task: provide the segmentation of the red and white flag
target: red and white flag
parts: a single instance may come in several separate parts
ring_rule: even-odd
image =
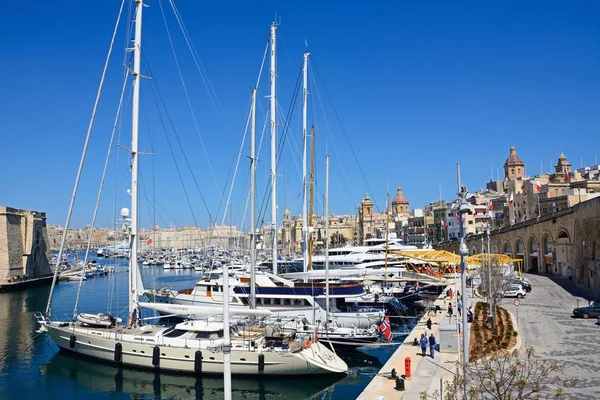
[[[489,208],[489,211],[493,211],[493,205],[490,201],[488,208]]]
[[[541,188],[541,184],[540,182],[536,180],[534,183],[535,183],[535,189],[538,193],[539,192]]]
[[[514,194],[512,191],[509,199],[509,206],[512,206],[514,202]]]
[[[147,241],[147,245],[149,245],[153,242],[152,238],[149,238]]]
[[[569,176],[569,174],[566,168],[563,168],[564,177],[564,181],[565,183],[568,182]]]
[[[441,220],[442,228],[446,228],[447,226],[447,224],[443,219]]]
[[[380,327],[381,332],[388,342],[392,343],[391,332],[391,326],[388,315],[386,316],[384,320],[381,322]]]

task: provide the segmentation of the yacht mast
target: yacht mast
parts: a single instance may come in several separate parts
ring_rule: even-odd
[[[314,124],[311,130],[311,163],[310,186],[310,194],[308,230],[309,236],[309,261],[308,266],[309,270],[312,270],[312,264],[313,242],[312,228],[313,224],[313,213],[314,191],[315,160],[315,143]]]
[[[276,137],[277,133],[276,122],[276,33],[277,23],[273,22],[270,29],[271,52],[270,57],[270,84],[271,82],[270,95],[271,137],[271,182],[272,226],[273,231],[272,242],[272,258],[273,274],[277,274],[277,187],[277,182]]]
[[[324,209],[325,219],[325,272],[326,294],[326,318],[325,325],[327,328],[329,321],[329,255],[329,157],[327,154],[326,159],[325,184],[325,211]]]
[[[309,233],[307,203],[308,190],[307,169],[307,93],[307,83],[308,73],[307,69],[308,65],[308,57],[309,53],[305,52],[303,56],[303,134],[303,213],[302,217],[303,229],[303,267],[304,272],[308,272],[309,254],[308,235]]]
[[[222,350],[223,354],[223,376],[224,382],[223,386],[224,390],[224,400],[232,400],[231,390],[232,386],[231,379],[231,347],[230,328],[229,305],[229,263],[224,263],[223,272],[223,331],[224,333]]]
[[[250,242],[250,291],[249,304],[251,308],[256,308],[256,276],[255,272],[256,260],[256,249],[255,226],[255,190],[256,168],[255,152],[256,116],[256,96],[257,90],[255,87],[252,91],[251,120],[251,132],[250,159],[251,163],[250,170]]]
[[[386,228],[385,232],[386,236],[385,241],[385,268],[389,267],[388,266],[388,260],[389,238],[389,225],[390,203],[390,197],[389,190],[387,194],[386,215]]]
[[[136,0],[135,34],[133,50],[134,57],[133,74],[132,120],[131,169],[131,216],[130,239],[129,278],[130,287],[129,294],[129,310],[130,316],[134,311],[138,297],[138,257],[137,253],[138,203],[138,166],[139,162],[138,157],[139,111],[140,85],[141,42],[142,36],[142,11],[144,6],[141,0]]]

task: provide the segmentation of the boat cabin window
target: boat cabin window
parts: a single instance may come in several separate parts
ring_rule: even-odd
[[[175,329],[175,327],[169,329],[162,335],[165,337],[174,338],[179,337],[185,334],[188,331]]]
[[[195,335],[196,339],[215,339],[222,338],[224,335],[223,329],[218,331],[212,332],[199,332]]]

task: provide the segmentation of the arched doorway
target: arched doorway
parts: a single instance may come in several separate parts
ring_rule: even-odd
[[[529,255],[528,264],[528,270],[536,272],[540,272],[538,265],[538,242],[535,236],[533,235],[529,238],[528,245],[528,251]]]
[[[561,275],[568,278],[573,276],[574,272],[572,266],[569,262],[572,260],[571,247],[572,249],[570,237],[565,228],[561,228],[558,233],[554,246],[555,264],[558,271]]]
[[[471,250],[470,254],[473,255],[478,254],[478,250],[476,246],[474,244],[471,248]]]
[[[520,238],[518,238],[515,244],[515,258],[518,259],[522,259],[521,264],[525,271],[529,271],[530,270],[530,266],[524,262],[525,260],[525,246],[523,240]]]
[[[492,254],[498,254],[498,245],[495,243],[494,243],[491,250]]]
[[[507,241],[504,243],[503,254],[510,256],[511,258],[512,256],[512,249],[509,241]]]
[[[544,232],[542,239],[542,272],[548,273],[557,274],[558,272],[555,266],[554,247],[554,240],[549,232]]]

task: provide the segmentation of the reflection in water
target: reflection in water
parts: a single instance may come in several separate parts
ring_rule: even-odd
[[[76,380],[78,384],[93,393],[109,395],[117,393],[128,393],[135,398],[143,398],[149,396],[156,399],[182,399],[186,398],[205,399],[218,399],[223,398],[223,380],[217,377],[204,377],[196,379],[192,376],[178,376],[173,374],[157,373],[113,366],[86,359],[82,359],[65,352],[58,352],[48,364],[42,367],[41,372],[49,380],[53,379],[60,380],[64,379]],[[327,376],[322,378],[309,377],[300,384],[299,379],[283,379],[268,377],[261,379],[251,378],[234,378],[232,382],[232,393],[234,398],[255,399],[275,399],[279,398],[296,399],[303,399],[311,396],[339,381],[340,377]]]

